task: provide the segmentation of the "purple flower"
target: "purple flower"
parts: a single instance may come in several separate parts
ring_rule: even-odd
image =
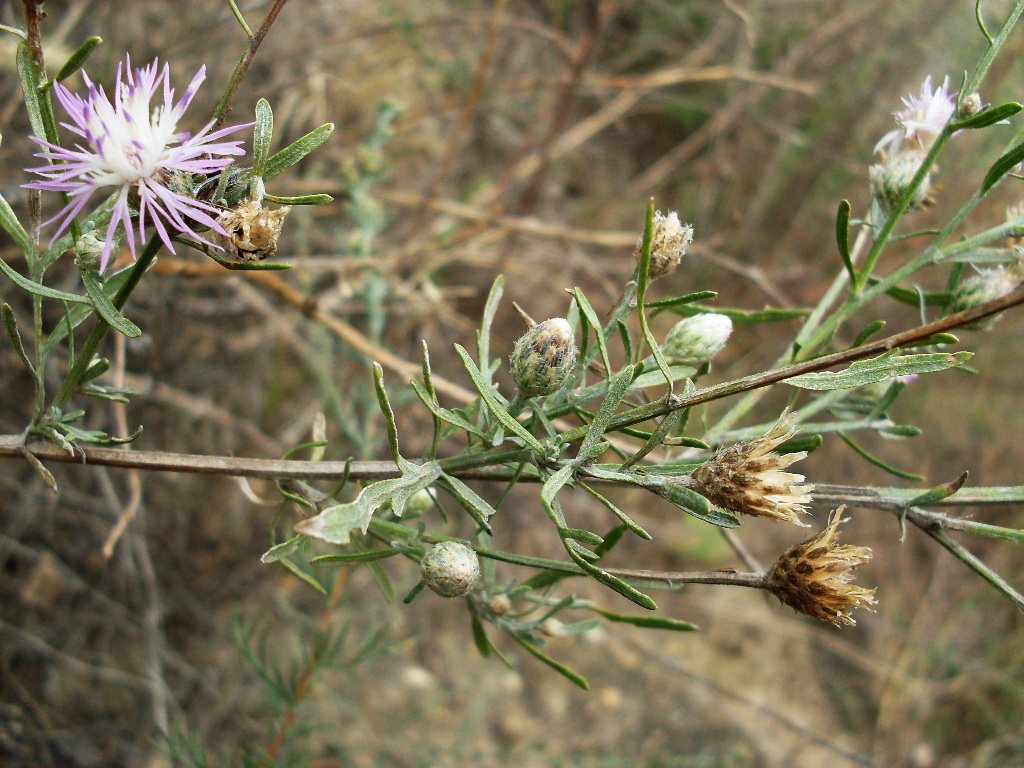
[[[904,144],[908,145],[910,151],[923,157],[929,150],[939,134],[952,117],[956,107],[955,102],[948,90],[948,76],[944,79],[942,85],[933,90],[930,74],[924,82],[918,95],[910,94],[902,99],[906,108],[894,114],[898,128],[884,135],[875,146],[874,152],[884,151],[890,157],[894,157],[904,149]]]
[[[54,241],[82,211],[96,190],[110,186],[116,194],[101,259],[101,271],[109,264],[115,231],[122,224],[134,258],[137,244],[144,240],[146,227],[153,227],[169,250],[174,253],[171,237],[181,232],[216,249],[220,247],[197,234],[193,228],[197,224],[227,235],[215,219],[220,209],[174,190],[167,183],[188,174],[206,175],[230,165],[232,156],[244,155],[240,140],[218,141],[224,136],[251,125],[240,125],[211,132],[212,122],[195,135],[178,131],[178,123],[205,78],[205,66],[195,75],[185,93],[175,104],[168,64],[160,70],[158,59],[145,68],[132,70],[129,57],[123,68],[119,64],[113,101],[82,72],[89,93],[85,99],[56,82],[53,91],[73,122],[61,124],[84,141],[65,149],[34,136],[33,140],[47,150],[37,154],[52,164],[26,169],[46,179],[24,185],[29,188],[65,192],[71,200],[48,224],[61,220]],[[150,106],[161,90],[163,103]],[[138,216],[133,225],[133,208]]]

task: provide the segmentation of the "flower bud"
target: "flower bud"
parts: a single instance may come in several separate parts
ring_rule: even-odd
[[[1001,265],[991,268],[982,270],[962,282],[955,291],[950,309],[954,313],[972,308],[1004,296],[1014,289],[1021,281],[1021,269],[1018,265],[1006,266]],[[963,327],[973,330],[984,330],[990,328],[1001,318],[1001,313],[973,322]]]
[[[1019,220],[1024,219],[1024,202],[1019,202],[1007,207],[1006,214],[1006,223],[1010,224]],[[1024,245],[1024,226],[1016,226],[1007,233],[1007,246],[1011,247]]]
[[[403,514],[403,519],[413,518],[421,516],[430,510],[434,507],[434,500],[431,494],[425,487],[418,491],[408,498],[404,507]]]
[[[910,188],[911,183],[921,164],[921,157],[912,152],[901,152],[883,163],[870,166],[869,175],[872,195],[886,214],[892,213],[905,192]],[[919,208],[927,202],[930,189],[931,178],[928,174],[914,193],[908,204],[907,210]]]
[[[421,577],[431,590],[444,597],[459,597],[467,595],[474,587],[480,576],[480,566],[478,556],[470,547],[456,541],[444,541],[431,546],[421,560]]]
[[[686,318],[676,323],[667,335],[661,350],[669,363],[687,363],[698,365],[715,357],[725,346],[733,328],[732,320],[726,315],[714,313],[705,313]]]
[[[964,98],[960,105],[956,116],[961,119],[965,119],[973,116],[980,112],[983,106],[982,100],[979,94],[975,92],[970,94]]]
[[[671,212],[666,216],[657,211],[654,216],[649,273],[649,278],[653,280],[673,272],[678,266],[693,240],[693,230],[691,226],[682,224],[676,212]],[[638,241],[634,254],[635,258],[640,259],[643,243],[642,236]]]
[[[504,593],[500,593],[493,596],[489,603],[489,608],[492,614],[496,616],[503,616],[510,612],[512,608],[512,603],[510,598]]]
[[[768,588],[785,604],[806,615],[838,626],[856,624],[850,613],[855,608],[864,607],[869,609],[875,603],[874,590],[861,587],[851,583],[853,569],[869,561],[872,556],[871,549],[850,545],[840,545],[836,543],[838,525],[842,522],[841,507],[832,514],[827,528],[784,553],[768,572],[766,579]]]
[[[571,327],[565,319],[553,318],[540,323],[529,329],[516,343],[510,359],[512,375],[521,393],[526,397],[546,396],[555,392],[562,386],[574,368],[577,354],[574,335]]]
[[[89,231],[82,235],[75,244],[76,255],[75,260],[77,266],[83,270],[99,271],[102,261],[102,255],[104,248],[104,241],[100,240],[93,232]]]
[[[259,201],[252,199],[232,209],[226,210],[218,217],[217,222],[227,232],[227,236],[219,235],[220,243],[228,254],[245,261],[261,261],[276,254],[278,241],[283,227],[284,219],[290,210],[288,205],[275,210],[264,209]]]

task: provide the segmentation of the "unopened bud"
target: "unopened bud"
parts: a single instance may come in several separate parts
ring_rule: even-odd
[[[913,179],[921,165],[921,158],[914,152],[901,152],[883,163],[874,165],[868,170],[872,194],[881,207],[887,214],[892,212],[911,185]],[[908,203],[907,209],[912,210],[920,207],[926,203],[930,190],[930,175],[926,175]]]
[[[1022,278],[1021,269],[1019,265],[1001,266],[981,270],[961,283],[954,294],[951,311],[955,313],[969,309],[1004,296],[1017,287]],[[989,328],[999,320],[1001,315],[997,314],[971,323],[963,327],[973,330],[984,330]]]
[[[225,211],[218,217],[217,222],[227,234],[218,236],[220,243],[228,254],[245,261],[261,261],[276,254],[278,241],[282,231],[284,219],[291,208],[287,206],[274,210],[264,209],[261,203],[254,199]]]
[[[706,313],[682,319],[669,332],[662,347],[663,354],[669,363],[679,363],[700,364],[713,358],[724,348],[733,329],[732,321],[727,315],[714,313]]]
[[[1024,245],[1024,203],[1018,202],[1008,207],[1006,213],[1006,223],[1015,225],[1007,234],[1007,245],[1010,247]]]
[[[516,343],[510,359],[512,375],[522,394],[527,397],[545,396],[556,392],[565,382],[575,366],[577,353],[573,329],[563,317],[546,320],[530,328]]]
[[[413,518],[421,516],[434,507],[434,500],[430,493],[425,487],[410,496],[404,507],[403,514],[403,518]]]
[[[654,216],[649,273],[650,280],[659,278],[673,272],[678,266],[693,240],[693,230],[690,225],[681,223],[676,212],[671,212],[666,216],[657,211]],[[643,240],[642,236],[637,244],[634,255],[639,260],[641,255]]]
[[[981,111],[983,105],[982,100],[979,94],[975,92],[970,94],[964,98],[959,107],[957,116],[961,119],[972,117]]]
[[[493,596],[489,603],[489,608],[492,614],[496,616],[502,616],[508,613],[512,608],[512,603],[509,597],[505,594],[501,593]]]
[[[76,254],[75,259],[76,265],[83,270],[99,271],[101,266],[103,248],[105,242],[101,240],[91,231],[82,235],[77,241],[75,245]]]
[[[451,541],[444,541],[431,546],[421,560],[421,577],[431,590],[444,597],[461,597],[469,593],[480,578],[480,567],[478,555],[469,547],[462,543]]]

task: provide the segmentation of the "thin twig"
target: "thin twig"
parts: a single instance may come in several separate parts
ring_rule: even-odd
[[[214,113],[215,120],[213,130],[222,126],[232,107],[234,97],[267,33],[288,0],[276,0],[262,23],[255,33],[251,36],[232,74],[227,87]]]

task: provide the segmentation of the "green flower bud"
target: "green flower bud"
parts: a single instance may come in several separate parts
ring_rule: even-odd
[[[706,313],[686,318],[678,322],[669,332],[662,347],[663,354],[668,362],[677,363],[700,364],[715,357],[725,346],[733,328],[732,320],[726,315],[714,313]]]
[[[100,271],[101,259],[104,248],[104,241],[98,238],[93,232],[89,231],[82,235],[77,241],[75,245],[76,254],[75,259],[76,265],[82,270]]]
[[[901,152],[883,163],[874,165],[869,170],[869,176],[872,193],[882,209],[887,213],[891,213],[896,207],[899,201],[910,185],[921,164],[921,159],[917,154],[910,152]],[[919,208],[927,201],[930,190],[931,179],[929,174],[924,179],[909,202],[908,210]]]
[[[447,541],[434,544],[421,559],[421,577],[431,590],[444,597],[459,597],[467,595],[474,587],[480,576],[480,566],[477,554],[470,547],[458,542]]]
[[[1011,266],[999,266],[982,270],[962,282],[954,294],[951,311],[959,312],[1002,297],[1014,289],[1021,281],[1021,269],[1016,265]],[[991,328],[1002,316],[998,314],[971,323],[963,327],[973,330],[983,330]]]
[[[429,491],[425,487],[410,496],[405,505],[402,518],[407,519],[421,516],[434,507],[434,500]]]
[[[516,343],[510,359],[512,375],[522,394],[527,397],[545,396],[556,392],[564,383],[575,366],[577,354],[574,335],[571,327],[565,319],[555,318],[540,323],[529,329]]]
[[[982,100],[979,93],[971,93],[964,98],[959,107],[957,115],[958,119],[963,119],[971,117],[980,112],[983,106]]]

